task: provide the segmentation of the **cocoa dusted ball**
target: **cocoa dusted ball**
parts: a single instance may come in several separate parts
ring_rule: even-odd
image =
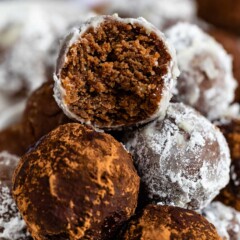
[[[229,150],[225,139],[221,132],[215,126],[193,109],[181,103],[171,103],[168,108],[166,116],[164,120],[158,119],[142,128],[138,129],[126,142],[126,146],[131,152],[143,186],[146,192],[145,198],[149,198],[153,202],[164,205],[174,205],[180,207],[191,209],[201,209],[207,205],[219,192],[222,188],[226,186],[229,180],[230,161]]]
[[[169,41],[173,44],[176,49],[179,68],[181,72],[180,76],[177,82],[174,97],[173,96],[174,101],[182,102],[195,108],[210,120],[217,119],[227,113],[230,105],[234,99],[234,95],[237,83],[233,76],[232,69],[232,60],[220,44],[216,42],[213,38],[196,26],[188,23],[179,23],[166,31],[166,35]]]
[[[114,14],[113,16],[100,16],[89,19],[78,28],[73,29],[71,33],[66,37],[60,52],[56,69],[55,78],[55,99],[66,115],[80,122],[88,124],[97,128],[108,129],[114,129],[148,122],[160,116],[164,116],[169,102],[172,95],[171,90],[176,78],[179,74],[176,62],[175,51],[167,42],[163,34],[151,24],[142,18],[134,19],[123,19]]]
[[[71,121],[63,112],[59,107],[56,102],[53,96],[53,88],[54,84],[52,80],[48,82],[44,83],[41,87],[34,91],[28,99],[25,110],[23,116],[22,125],[25,138],[26,145],[28,146],[35,143],[37,141],[43,136],[60,125],[71,122]]]
[[[10,153],[18,156],[22,156],[27,150],[27,147],[25,143],[26,141],[26,139],[23,132],[23,128],[21,123],[18,123],[0,131],[0,152],[2,151],[6,151]]]
[[[209,240],[219,240],[221,239],[217,233],[215,227],[210,223],[201,215],[193,211],[171,206],[149,205],[144,209],[140,213],[133,217],[127,225],[125,230],[118,240],[137,240],[141,239],[152,240],[158,240],[187,239],[196,240],[200,239]]]
[[[14,170],[19,162],[19,158],[5,151],[0,152],[0,240],[30,240],[31,238],[29,234],[26,229],[26,225],[20,214],[14,201],[11,193],[12,183],[12,177]]]
[[[214,201],[209,205],[205,208],[203,209],[202,213],[205,218],[216,227],[218,233],[222,238],[224,240],[239,240],[240,238],[240,212],[236,211],[234,208],[228,207],[223,204],[219,202]]]
[[[13,179],[13,194],[20,211],[34,239],[108,239],[112,237],[124,221],[128,220],[134,212],[136,207],[139,188],[139,178],[133,165],[131,156],[124,148],[121,144],[108,134],[97,132],[80,124],[74,123],[60,126],[41,139],[36,146],[23,156],[18,166]]]
[[[10,126],[4,130],[0,131],[0,152],[5,150],[11,153],[16,155],[21,156],[34,144],[42,137],[46,134],[60,125],[71,122],[71,121],[63,112],[59,107],[56,102],[53,96],[53,80],[45,83],[39,88],[32,93],[28,99],[21,121],[17,124]]]
[[[199,17],[200,17],[212,24],[230,31],[240,34],[240,0],[210,0],[212,1],[206,0],[197,0],[198,9],[198,13]]]
[[[232,34],[216,28],[210,28],[209,30],[208,28],[208,33],[220,43],[221,43],[228,53],[232,55],[233,65],[233,72],[234,76],[238,83],[238,86],[235,92],[235,100],[236,102],[240,102],[240,37],[236,35]]]
[[[218,127],[220,128],[224,135],[230,148],[231,160],[230,181],[227,186],[223,189],[221,191],[217,198],[217,199],[225,204],[233,207],[239,211],[240,211],[240,187],[239,189],[240,183],[240,119],[238,118],[232,118],[234,119],[229,119],[222,122],[218,123]]]

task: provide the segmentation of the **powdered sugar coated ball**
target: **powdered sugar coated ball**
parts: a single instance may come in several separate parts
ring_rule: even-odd
[[[159,119],[140,129],[136,130],[132,137],[127,141],[126,146],[133,155],[134,161],[143,185],[147,192],[150,200],[159,204],[173,205],[189,209],[201,209],[209,203],[229,181],[229,172],[230,164],[229,149],[225,140],[221,132],[206,119],[193,109],[181,103],[171,103],[167,111],[167,115],[163,121]]]
[[[186,23],[179,23],[166,31],[166,35],[169,41],[173,44],[176,49],[178,62],[181,73],[177,82],[174,100],[177,101],[183,102],[195,108],[211,120],[216,119],[224,114],[227,110],[234,98],[234,94],[237,84],[232,73],[232,60],[220,44],[218,43],[211,37],[205,33],[199,28],[197,26]]]
[[[212,203],[205,208],[204,208],[202,213],[207,219],[210,222],[216,227],[218,233],[222,238],[224,240],[236,240],[240,239],[240,212],[239,212],[233,208],[227,206],[219,202],[212,202]]]
[[[13,172],[18,163],[19,158],[4,151],[5,152],[0,152],[0,239],[9,240],[26,240],[31,239],[30,235],[26,230],[26,225],[20,214],[14,201],[11,194],[12,182],[11,183]]]

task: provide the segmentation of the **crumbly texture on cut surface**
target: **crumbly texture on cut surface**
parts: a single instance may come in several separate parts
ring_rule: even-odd
[[[216,227],[218,233],[222,238],[224,240],[236,240],[240,239],[240,212],[239,212],[233,208],[227,206],[219,202],[212,202],[212,203],[207,206],[207,207],[203,209],[202,214],[204,217]]]
[[[130,155],[121,144],[108,134],[96,132],[80,124],[74,123],[62,125],[51,132],[39,141],[37,145],[26,154],[22,158],[15,173],[14,180],[13,193],[18,206],[30,230],[33,237],[38,240],[43,239],[64,239],[68,240],[87,239],[108,239],[112,237],[116,230],[122,225],[124,221],[128,220],[134,212],[136,207],[140,181],[135,169]]]
[[[230,105],[234,99],[234,95],[237,85],[237,83],[233,76],[232,69],[232,60],[231,58],[220,44],[216,42],[213,38],[196,26],[188,23],[179,23],[166,31],[167,38],[174,46],[176,50],[179,67],[181,73],[176,85],[175,93],[173,99],[175,101],[182,102],[195,108],[205,116],[211,120],[217,119],[224,115],[228,110]]]
[[[240,188],[239,190],[240,182],[240,119],[238,118],[234,118],[232,119],[228,119],[218,123],[218,127],[220,128],[224,135],[226,139],[230,149],[231,159],[230,182],[228,184],[225,188],[221,190],[220,194],[217,196],[217,200],[218,200],[229,206],[233,207],[239,211],[240,211]]]
[[[165,102],[168,103],[171,95],[170,88],[174,77],[172,73],[174,63],[168,46],[162,34],[149,23],[142,19],[122,19],[116,16],[101,16],[99,22],[97,18],[91,19],[83,26],[84,30],[79,30],[78,36],[68,36],[67,41],[73,37],[75,39],[72,44],[63,46],[63,54],[59,56],[60,65],[57,69],[57,73],[61,83],[61,87],[65,92],[62,100],[73,117],[76,117],[82,122],[92,123],[92,125],[102,128],[109,127],[127,126],[146,121],[159,114],[159,107],[161,112],[166,109]]]
[[[172,240],[170,239],[179,240],[185,239],[198,240],[221,240],[214,226],[210,223],[201,215],[193,211],[171,206],[149,205],[130,220],[125,229],[118,239],[123,240],[137,240],[141,239],[154,240]]]
[[[171,103],[168,108],[166,116],[164,120],[157,120],[138,130],[131,134],[126,142],[126,146],[131,152],[142,183],[147,193],[145,197],[156,203],[176,206],[191,209],[200,209],[206,206],[219,192],[229,182],[230,158],[229,149],[223,135],[215,126],[193,109],[181,103]]]
[[[26,229],[26,225],[20,214],[14,201],[11,193],[12,183],[12,177],[14,170],[19,162],[19,158],[13,155],[12,155],[5,151],[0,152],[0,240],[30,240],[31,238],[29,234]]]

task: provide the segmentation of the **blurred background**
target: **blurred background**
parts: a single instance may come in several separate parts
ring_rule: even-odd
[[[29,1],[14,1],[0,1],[0,117],[0,129],[18,121],[21,117],[28,96],[45,81],[52,81],[52,77],[57,56],[62,37],[74,26],[76,26],[89,17],[99,14],[110,14],[117,13],[123,17],[137,17],[142,16],[152,23],[163,32],[169,27],[180,21],[190,22],[196,24],[220,41],[226,49],[233,57],[235,78],[240,80],[240,46],[238,37],[240,27],[236,26],[240,23],[239,10],[240,1],[206,0],[171,0],[88,0],[50,1]],[[238,92],[237,88],[236,101],[239,102]],[[228,6],[234,2],[235,6]]]

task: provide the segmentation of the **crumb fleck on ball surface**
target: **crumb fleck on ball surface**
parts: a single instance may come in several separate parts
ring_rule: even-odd
[[[123,147],[121,144],[108,134],[96,132],[80,124],[74,123],[60,126],[41,139],[34,148],[22,157],[14,176],[13,194],[20,211],[33,237],[38,240],[43,239],[68,239],[72,240],[83,239],[109,239],[122,224],[124,221],[128,220],[134,212],[136,207],[139,188],[139,178],[133,165],[131,156]]]
[[[198,240],[219,240],[221,239],[217,233],[215,227],[210,223],[201,215],[193,211],[171,206],[149,205],[129,221],[131,222],[128,223],[125,231],[119,239],[122,240],[137,240],[141,239],[152,240],[172,240],[170,239],[179,240],[185,239]]]
[[[133,19],[123,19],[114,14],[113,16],[100,16],[92,18],[83,24],[79,29],[75,29],[67,36],[60,52],[55,75],[55,98],[59,105],[68,116],[81,122],[87,123],[99,128],[118,128],[122,126],[129,126],[150,121],[160,115],[164,116],[166,108],[171,97],[171,89],[175,79],[178,75],[178,69],[176,65],[175,52],[166,41],[162,33],[144,19],[143,18]]]

